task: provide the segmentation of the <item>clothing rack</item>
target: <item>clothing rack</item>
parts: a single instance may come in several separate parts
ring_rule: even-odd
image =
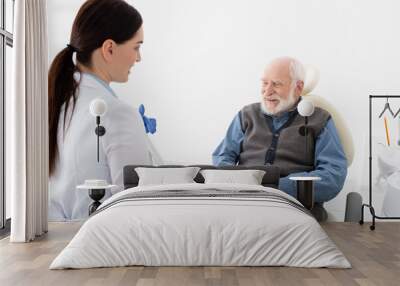
[[[362,204],[361,211],[361,218],[359,222],[361,226],[364,222],[364,207],[368,207],[372,216],[372,225],[370,225],[370,230],[375,230],[375,221],[376,219],[387,220],[396,219],[400,219],[400,217],[385,217],[379,216],[375,214],[375,210],[372,204],[372,103],[373,99],[383,99],[396,98],[400,98],[400,95],[369,95],[369,203],[367,204]]]

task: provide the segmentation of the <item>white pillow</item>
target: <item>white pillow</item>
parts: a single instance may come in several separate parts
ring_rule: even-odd
[[[218,170],[210,169],[208,170],[203,170],[200,172],[204,178],[206,183],[229,183],[244,184],[257,185],[261,185],[264,176],[266,172],[261,170]]]
[[[156,168],[136,167],[135,170],[139,177],[139,186],[154,185],[174,184],[195,183],[193,179],[195,178],[200,169],[199,167],[192,167],[170,168]]]

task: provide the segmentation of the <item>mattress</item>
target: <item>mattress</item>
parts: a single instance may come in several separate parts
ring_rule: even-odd
[[[350,264],[343,254],[330,239],[312,215],[295,199],[276,189],[262,186],[231,184],[194,184],[183,184],[135,187],[119,193],[106,200],[99,208],[82,226],[75,236],[50,265],[50,269],[105,267],[114,267],[134,265],[155,266],[279,266],[349,268]]]

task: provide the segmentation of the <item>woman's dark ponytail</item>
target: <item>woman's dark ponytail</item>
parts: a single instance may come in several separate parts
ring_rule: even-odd
[[[63,49],[54,59],[50,67],[48,77],[48,99],[49,121],[49,170],[51,175],[54,170],[58,152],[57,147],[57,134],[59,118],[61,108],[64,103],[66,104],[65,109],[64,120],[72,97],[73,101],[73,107],[76,100],[75,95],[76,89],[78,85],[74,78],[74,74],[77,70],[72,58],[73,56],[74,49],[69,46]]]
[[[117,44],[121,44],[131,39],[140,28],[142,24],[142,18],[139,12],[129,4],[122,0],[88,0],[80,8],[73,24],[71,33],[70,42],[55,58],[50,67],[48,77],[49,141],[49,169],[50,175],[54,172],[58,155],[57,134],[60,114],[63,104],[65,104],[64,121],[64,129],[66,115],[71,107],[73,112],[76,100],[76,91],[79,83],[74,80],[74,72],[80,71],[73,61],[73,54],[76,53],[76,60],[79,65],[83,65],[87,67],[91,67],[91,58],[93,51],[102,46],[104,42],[109,39],[114,40]]]

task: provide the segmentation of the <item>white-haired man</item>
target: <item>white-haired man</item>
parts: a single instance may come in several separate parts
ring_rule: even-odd
[[[262,98],[261,102],[251,104],[246,106],[236,115],[231,124],[224,139],[213,153],[213,163],[218,166],[229,165],[260,165],[269,164],[278,166],[281,171],[281,178],[279,184],[279,188],[292,196],[296,197],[296,185],[294,181],[289,180],[289,175],[302,176],[306,175],[319,176],[323,180],[315,182],[315,202],[314,213],[319,220],[325,220],[327,216],[322,204],[336,196],[342,188],[347,174],[347,161],[334,124],[328,112],[318,107],[308,119],[308,124],[313,132],[309,132],[308,151],[304,147],[304,137],[299,131],[300,127],[304,125],[304,118],[297,113],[297,105],[301,99],[301,94],[303,89],[305,73],[303,65],[296,59],[286,57],[275,59],[266,67],[262,79]]]

